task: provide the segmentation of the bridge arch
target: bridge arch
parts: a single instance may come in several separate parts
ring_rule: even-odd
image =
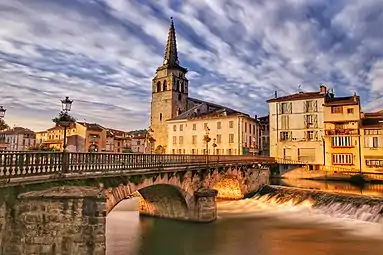
[[[193,203],[193,196],[178,186],[170,184],[151,184],[147,185],[143,184],[136,187],[132,187],[133,185],[129,184],[111,188],[105,189],[106,203],[106,214],[109,214],[117,204],[126,199],[129,199],[133,197],[139,197],[139,208],[140,214],[149,215],[167,218],[180,219],[185,219],[189,217],[190,213],[194,207]]]

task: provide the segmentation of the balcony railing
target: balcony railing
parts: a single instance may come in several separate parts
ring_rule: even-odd
[[[359,133],[358,129],[329,129],[325,130],[325,135],[358,135]]]
[[[0,179],[8,179],[12,178],[58,174],[85,174],[83,173],[98,174],[119,173],[133,171],[161,171],[165,168],[206,165],[213,166],[242,163],[273,163],[276,161],[271,157],[247,155],[249,156],[209,155],[183,155],[161,154],[140,154],[106,153],[81,153],[59,152],[12,152],[2,151],[0,154]]]

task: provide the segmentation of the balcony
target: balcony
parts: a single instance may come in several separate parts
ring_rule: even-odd
[[[329,130],[325,130],[325,135],[357,135],[359,134],[358,129],[327,129]]]

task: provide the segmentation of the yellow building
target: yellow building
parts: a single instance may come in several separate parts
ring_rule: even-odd
[[[362,154],[362,168],[364,172],[383,172],[383,111],[373,113],[366,113],[362,114],[361,127]]]
[[[324,154],[322,137],[324,136],[323,115],[323,106],[327,92],[327,88],[321,84],[319,92],[302,92],[280,97],[276,97],[267,101],[269,105],[269,125],[270,147],[270,157],[303,162],[316,166],[323,165],[324,161]]]
[[[336,97],[331,93],[329,93],[326,99],[324,106],[325,139],[325,165],[337,167],[345,169],[356,170],[360,171],[362,169],[361,156],[361,138],[359,134],[359,124],[361,117],[361,110],[359,97],[355,94],[353,96],[345,97]]]
[[[180,115],[173,119],[167,121],[168,125],[168,131],[169,137],[167,146],[169,153],[178,154],[196,154],[231,155],[258,154],[257,140],[258,124],[257,120],[239,112],[227,108],[219,109],[215,111],[207,110],[208,106],[206,102]],[[208,137],[211,139],[206,139]]]
[[[163,64],[157,68],[155,76],[152,82],[152,93],[150,127],[151,133],[150,135],[153,140],[153,146],[155,153],[189,153],[202,154],[204,147],[201,143],[203,135],[205,131],[203,126],[207,123],[214,131],[218,121],[222,126],[222,132],[224,125],[228,125],[230,118],[236,119],[238,123],[243,120],[239,121],[237,115],[243,115],[243,119],[248,119],[249,124],[256,126],[256,120],[251,118],[246,114],[241,113],[225,107],[189,97],[188,92],[189,81],[186,77],[187,69],[180,65],[178,58],[175,30],[173,20],[169,29],[168,36]],[[222,143],[225,143],[225,147],[217,148],[219,153],[226,154],[242,154],[250,151],[242,148],[250,148],[251,142],[245,140],[247,136],[238,132],[238,124],[234,124],[234,127],[226,131],[230,133],[212,133],[211,136],[222,135]],[[194,132],[180,131],[180,125],[186,130]],[[198,126],[198,130],[193,130],[193,125]],[[231,129],[237,129],[237,132],[231,133]],[[193,139],[199,140],[193,144]],[[196,136],[200,138],[192,138]]]
[[[100,152],[106,150],[106,134],[107,130],[101,126],[97,124],[82,122],[76,122],[75,124],[67,128],[67,150],[73,152]],[[39,147],[44,146],[61,150],[63,149],[64,135],[64,128],[60,126],[56,126],[45,131],[39,132],[36,133],[36,140]]]

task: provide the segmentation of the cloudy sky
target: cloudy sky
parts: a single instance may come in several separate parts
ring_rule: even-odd
[[[275,89],[281,95],[297,92],[300,83],[304,91],[317,90],[320,83],[328,84],[338,96],[349,95],[355,91],[361,95],[365,112],[383,108],[383,0],[204,0],[0,0],[0,105],[7,107],[6,121],[12,125],[19,125],[38,130],[51,127],[51,119],[61,110],[60,99],[67,95],[74,100],[72,114],[78,119],[126,130],[144,128],[148,126],[151,91],[151,81],[156,69],[162,62],[170,16],[174,17],[177,35],[180,63],[189,69],[190,96],[228,106],[248,113],[262,115],[267,114],[266,100],[273,97]]]

